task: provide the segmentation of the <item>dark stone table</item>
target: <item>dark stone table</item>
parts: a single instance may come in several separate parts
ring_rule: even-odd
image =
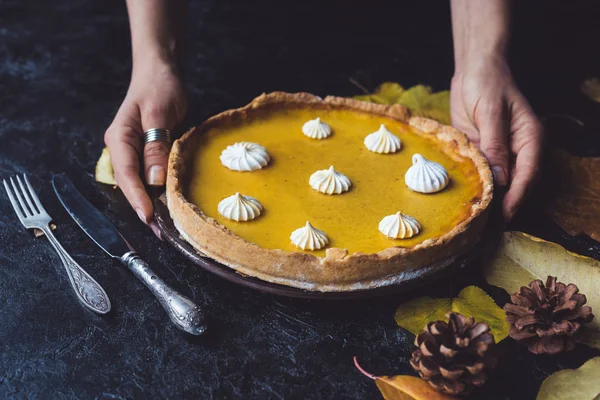
[[[122,0],[0,0],[0,178],[26,172],[58,227],[56,234],[75,258],[107,289],[115,310],[103,318],[86,311],[75,299],[59,260],[46,239],[36,239],[19,224],[4,193],[0,194],[0,398],[379,398],[375,384],[355,370],[351,357],[358,356],[364,368],[377,375],[412,374],[409,362],[414,336],[397,327],[393,319],[395,307],[404,299],[418,295],[452,296],[467,284],[479,284],[500,301],[504,294],[485,285],[475,267],[449,280],[407,294],[360,301],[330,302],[291,300],[247,290],[197,269],[138,222],[119,192],[94,183],[92,172],[103,145],[103,135],[126,91],[130,72],[130,52],[126,11]],[[370,88],[390,79],[408,85],[427,83],[437,89],[447,89],[453,68],[448,5],[444,2],[370,1],[366,7],[340,1],[277,2],[264,0],[228,2],[211,0],[191,2],[189,55],[186,62],[186,78],[191,100],[187,126],[195,125],[214,113],[244,104],[263,91],[284,90],[348,96],[357,92],[349,77]],[[517,11],[512,59],[518,81],[540,115],[567,113],[586,121],[586,130],[567,125],[557,136],[564,146],[587,155],[600,155],[597,131],[599,106],[579,95],[579,82],[600,72],[597,48],[599,6],[590,2],[539,1],[522,3]],[[60,206],[49,184],[52,173],[66,172],[89,199],[107,215],[166,280],[201,303],[210,314],[210,332],[202,339],[183,335],[167,319],[161,307],[140,282],[91,243]],[[559,369],[577,367],[598,352],[579,346],[570,353],[554,357],[534,356],[508,338],[502,344],[503,360],[486,387],[472,398],[493,399],[533,399],[543,379]],[[600,245],[587,238],[571,238],[548,220],[536,206],[525,208],[511,226],[560,243],[583,254],[600,257]]]

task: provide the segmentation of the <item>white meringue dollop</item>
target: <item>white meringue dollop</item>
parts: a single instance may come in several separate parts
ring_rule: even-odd
[[[394,153],[401,149],[401,140],[387,129],[384,124],[381,124],[380,129],[366,136],[364,140],[364,144],[368,150],[373,152],[382,154],[383,153]]]
[[[310,176],[309,183],[312,188],[322,193],[330,195],[335,194],[340,194],[349,190],[351,183],[350,179],[345,175],[335,170],[333,166],[330,166],[329,169],[321,170],[317,171]]]
[[[303,250],[318,250],[322,248],[328,244],[329,240],[326,234],[322,231],[314,227],[307,221],[305,226],[294,231],[292,233],[290,237],[292,244],[299,248]]]
[[[332,132],[331,127],[319,118],[315,118],[317,119],[310,120],[303,125],[302,130],[303,134],[308,137],[314,139],[324,139],[330,136]]]
[[[224,217],[228,219],[240,222],[241,221],[249,221],[255,219],[260,215],[263,208],[259,201],[255,198],[250,196],[242,195],[238,192],[222,200],[218,205],[218,212]]]
[[[389,238],[398,239],[403,239],[412,237],[419,233],[421,229],[419,222],[413,217],[398,212],[395,214],[387,216],[382,219],[379,224],[379,231]]]
[[[414,154],[412,158],[413,165],[408,169],[405,175],[405,183],[411,190],[422,193],[434,193],[442,190],[449,184],[449,176],[445,168],[441,165],[435,162],[427,160],[421,154]]]
[[[226,167],[232,170],[239,171],[253,171],[261,169],[269,163],[270,159],[269,155],[264,147],[258,144],[250,142],[237,142],[223,150],[220,157],[221,163]]]

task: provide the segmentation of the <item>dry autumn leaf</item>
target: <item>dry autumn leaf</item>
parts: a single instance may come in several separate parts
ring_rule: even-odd
[[[441,393],[436,390],[426,382],[416,377],[407,375],[389,376],[375,376],[366,372],[358,363],[356,357],[354,357],[354,362],[357,369],[364,375],[374,380],[384,399],[387,400],[454,400],[458,398]]]
[[[433,93],[431,87],[422,85],[418,85],[405,89],[397,83],[389,82],[385,82],[379,86],[375,92],[370,94],[355,96],[354,98],[358,100],[367,101],[382,104],[400,104],[409,108],[414,115],[431,118],[448,125],[451,123],[450,112],[450,95],[449,91],[444,91]]]
[[[600,103],[600,79],[596,78],[591,78],[586,80],[582,83],[581,88],[582,93],[592,100]]]
[[[501,244],[492,260],[484,266],[484,275],[489,284],[503,288],[510,294],[517,292],[521,286],[525,286],[534,279],[540,279],[544,281],[548,275],[556,276],[560,282],[577,284],[580,293],[586,294],[588,304],[597,314],[600,309],[600,261],[570,252],[558,244],[546,241],[521,232],[505,232]],[[582,342],[593,347],[600,348],[600,318],[595,318],[581,339]]]
[[[568,369],[559,371],[551,375],[543,381],[537,396],[536,400],[600,400],[600,357],[596,357],[589,360],[577,369]]]
[[[99,182],[112,185],[116,185],[116,182],[108,148],[104,148],[100,157],[96,165],[95,172],[95,178],[97,182]]]
[[[43,236],[45,236],[44,232],[41,229],[35,228],[34,227],[33,232],[35,237],[37,238]],[[56,225],[52,223],[50,223],[50,228],[52,231],[56,230]]]
[[[481,289],[475,286],[468,286],[461,291],[456,298],[439,298],[421,297],[401,304],[397,309],[395,316],[397,324],[416,335],[422,332],[427,323],[438,320],[446,320],[445,315],[451,311],[462,314],[467,317],[473,317],[478,322],[483,322],[488,324],[497,343],[507,337],[510,325],[505,321],[505,312],[497,306],[493,299]]]
[[[551,156],[553,165],[560,166],[556,168],[557,174],[555,181],[553,197],[547,207],[547,211],[556,223],[571,235],[587,234],[595,240],[600,242],[600,157],[576,157],[563,150],[553,149]]]
[[[365,101],[372,102],[380,104],[396,104],[398,100],[404,91],[404,88],[398,84],[393,82],[386,82],[381,84],[373,94],[359,95],[354,97],[355,99]]]

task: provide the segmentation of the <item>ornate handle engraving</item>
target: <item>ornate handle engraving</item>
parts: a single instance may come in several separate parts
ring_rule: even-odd
[[[102,287],[81,267],[76,263],[61,245],[48,227],[44,227],[43,231],[58,254],[67,272],[70,282],[76,293],[80,301],[89,309],[100,314],[105,314],[109,312],[111,308],[110,300]]]
[[[200,335],[206,330],[206,323],[204,315],[200,309],[193,301],[174,290],[153,272],[145,261],[140,258],[138,254],[132,251],[125,254],[121,260],[151,291],[161,304],[174,324],[180,329],[191,334]]]

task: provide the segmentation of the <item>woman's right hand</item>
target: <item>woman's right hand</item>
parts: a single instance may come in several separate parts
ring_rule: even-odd
[[[187,109],[187,99],[183,85],[175,67],[171,64],[159,61],[135,64],[129,88],[125,98],[112,123],[107,130],[104,137],[109,150],[114,170],[116,182],[139,217],[146,225],[151,223],[153,216],[153,206],[142,179],[150,186],[160,186],[165,185],[170,144],[156,141],[144,146],[144,131],[153,128],[164,128],[172,130],[184,119]]]

